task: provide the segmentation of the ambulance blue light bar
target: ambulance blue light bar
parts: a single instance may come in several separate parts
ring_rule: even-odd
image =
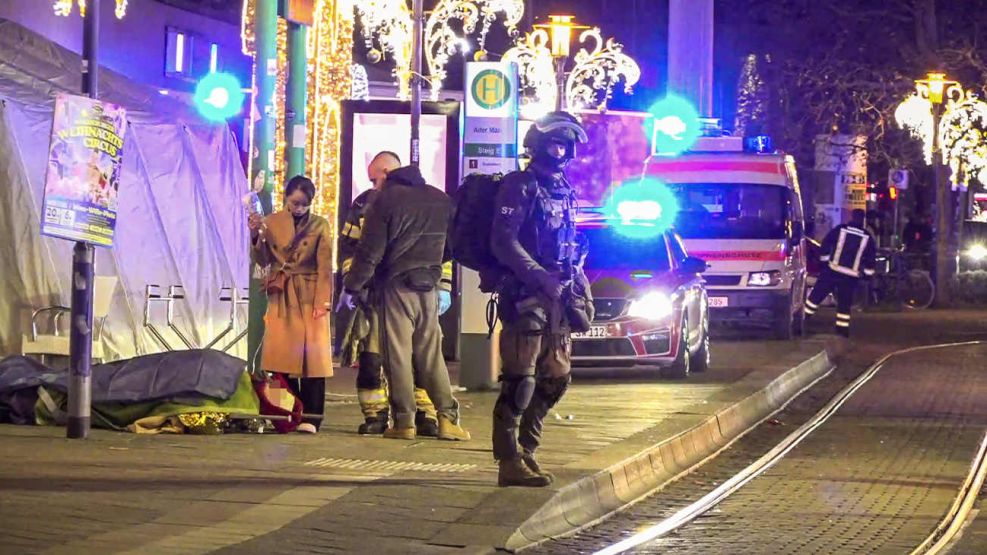
[[[744,150],[749,152],[762,153],[769,153],[773,151],[772,141],[770,136],[764,135],[758,135],[760,136],[744,137]]]

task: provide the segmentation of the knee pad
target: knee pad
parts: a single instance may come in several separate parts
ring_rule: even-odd
[[[501,404],[506,405],[511,414],[514,418],[519,418],[530,403],[534,394],[536,387],[536,382],[534,376],[521,376],[517,377],[503,377],[500,398]]]
[[[571,374],[559,377],[542,378],[537,381],[537,392],[540,399],[543,400],[548,408],[554,407],[564,395],[571,381]]]

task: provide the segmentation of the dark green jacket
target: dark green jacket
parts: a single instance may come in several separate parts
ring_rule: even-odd
[[[370,203],[366,212],[360,238],[350,267],[344,278],[343,287],[351,293],[359,292],[373,279],[381,283],[411,274],[429,280],[433,286],[439,283],[446,251],[446,234],[451,211],[450,199],[445,193],[427,184],[416,166],[406,166],[390,172],[383,188]]]

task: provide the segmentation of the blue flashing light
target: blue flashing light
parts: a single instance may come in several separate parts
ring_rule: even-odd
[[[746,137],[744,140],[744,150],[757,153],[769,153],[773,151],[772,141],[769,135],[759,135],[758,136]]]
[[[240,83],[236,77],[228,73],[214,72],[207,75],[200,80],[196,87],[194,98],[195,105],[201,115],[208,120],[218,122],[225,120],[240,113],[245,96]]]
[[[673,95],[668,95],[663,99],[653,104],[649,110],[654,119],[647,120],[646,127],[651,126],[649,130],[652,140],[652,153],[658,155],[677,155],[691,148],[702,133],[698,112],[692,104],[683,98]]]
[[[674,224],[678,211],[678,202],[673,192],[662,181],[652,178],[627,182],[617,187],[604,207],[604,212],[617,232],[629,238],[642,239],[656,237]]]

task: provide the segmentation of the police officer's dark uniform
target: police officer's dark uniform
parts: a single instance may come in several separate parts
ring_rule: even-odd
[[[389,408],[383,371],[378,318],[372,302],[373,292],[368,290],[362,295],[367,301],[353,313],[344,342],[344,350],[357,350],[358,371],[356,380],[358,401],[365,420],[358,428],[360,434],[381,434],[388,428]],[[340,249],[343,260],[342,271],[344,277],[349,271],[361,236],[365,214],[378,190],[372,188],[360,194],[351,205],[340,234]],[[418,435],[433,436],[437,435],[437,416],[435,408],[424,389],[415,385],[416,408],[416,427]],[[452,292],[452,262],[443,263],[439,291]]]
[[[442,355],[442,336],[438,318],[438,295],[436,289],[442,274],[447,229],[451,208],[448,196],[434,187],[428,186],[417,167],[407,166],[390,172],[384,185],[367,209],[361,235],[350,267],[344,278],[340,304],[349,304],[372,280],[378,303],[378,314],[393,426],[384,432],[384,437],[399,439],[414,439],[416,410],[414,388],[415,378],[424,387],[435,406],[438,416],[438,438],[452,440],[469,440],[469,434],[459,426],[458,402],[453,397],[447,368]]]
[[[821,250],[822,254],[820,260],[827,264],[808,297],[805,310],[807,317],[815,314],[822,302],[832,293],[837,300],[836,333],[848,337],[850,326],[852,301],[859,279],[863,276],[869,277],[875,274],[875,240],[865,229],[865,213],[861,210],[854,210],[851,224],[842,224],[832,229],[824,239]]]
[[[586,142],[586,134],[577,120],[565,112],[555,112],[535,122],[525,137],[524,145],[532,159],[528,169],[505,175],[497,195],[491,238],[492,253],[510,273],[499,288],[499,315],[503,326],[500,338],[500,353],[503,359],[501,392],[493,411],[493,453],[499,464],[499,485],[546,486],[553,477],[539,467],[533,454],[540,444],[543,421],[549,411],[562,397],[570,382],[571,356],[570,318],[592,319],[592,305],[588,284],[580,266],[575,226],[575,195],[562,170],[575,154],[575,144]],[[565,146],[564,156],[556,158],[548,150],[559,143]],[[582,314],[566,314],[577,304]]]

